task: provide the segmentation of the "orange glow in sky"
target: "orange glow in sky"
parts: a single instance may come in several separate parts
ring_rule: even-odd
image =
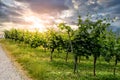
[[[25,16],[24,19],[26,22],[30,22],[31,23],[30,26],[31,28],[41,30],[39,31],[43,31],[45,29],[45,25],[46,24],[42,23],[42,20],[36,16]]]
[[[36,28],[41,28],[45,27],[42,22],[38,17],[34,16],[25,16],[24,20],[25,18],[25,22],[26,21],[31,23],[31,27]]]

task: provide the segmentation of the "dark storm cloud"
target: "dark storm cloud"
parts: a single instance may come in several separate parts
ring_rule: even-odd
[[[0,2],[0,22],[3,22],[4,22],[4,21],[9,19],[8,16],[5,11],[7,10],[5,9],[9,7],[6,5],[1,1]],[[0,24],[1,24],[2,23],[0,23]]]
[[[5,20],[5,22],[10,20],[11,19],[8,19],[12,17],[10,16],[17,17],[21,16],[19,12],[16,12],[21,10],[14,7],[11,7],[7,5],[6,5],[2,2],[0,2],[0,20],[4,22]]]
[[[112,16],[116,14],[118,15],[116,16],[120,15],[120,0],[71,0],[73,3],[73,5],[78,5],[78,9],[77,10],[74,8],[72,8],[74,12],[73,16],[74,15],[75,16],[79,14],[83,16],[87,14],[88,12],[92,14],[95,14],[97,11],[98,14],[102,14],[100,13],[104,14],[108,14]]]
[[[103,6],[104,6],[103,12],[107,12],[111,15],[113,15],[117,14],[118,15],[119,14],[120,16],[120,0],[107,0],[109,1],[105,1],[100,5]]]
[[[120,0],[111,0],[107,3],[107,7],[115,6],[119,5],[120,7]]]

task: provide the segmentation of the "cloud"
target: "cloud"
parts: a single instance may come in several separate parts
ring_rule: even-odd
[[[29,8],[34,12],[39,13],[37,14],[47,13],[53,16],[53,15],[57,17],[57,18],[61,18],[70,24],[72,24],[76,23],[78,15],[81,15],[83,17],[87,15],[89,13],[96,16],[103,17],[110,15],[112,18],[117,16],[120,17],[120,1],[118,0],[50,0],[52,1],[46,0],[28,0],[30,1],[26,0],[22,0],[23,1],[28,3],[29,4]],[[97,11],[97,16],[96,14]],[[20,1],[22,1],[20,0],[18,0]]]
[[[10,20],[10,18],[17,17],[21,16],[20,12],[21,10],[15,6],[12,6],[12,3],[10,6],[1,1],[0,4],[1,2],[0,7],[0,21],[6,22]]]
[[[65,21],[66,20],[70,23],[77,20],[78,15],[81,15],[83,17],[87,15],[89,13],[95,17],[95,14],[97,18],[98,16],[101,17],[105,17],[109,15],[110,15],[111,18],[118,16],[116,17],[120,17],[120,9],[119,11],[120,7],[120,1],[118,0],[66,0],[66,3],[71,3],[72,1],[72,4],[67,4],[65,5],[69,7],[69,9],[68,9],[66,14],[63,12],[65,14],[62,14],[62,16],[64,15],[69,15],[71,12],[71,15],[69,16],[63,16],[65,17]]]
[[[29,8],[34,12],[41,14],[44,13],[42,14],[46,13],[50,13],[48,14],[52,13],[51,14],[53,13],[60,12],[63,10],[68,9],[68,7],[64,5],[65,0],[16,0],[21,2],[28,3],[29,4]]]
[[[41,16],[41,15],[48,14],[49,16],[53,16],[56,17],[64,10],[69,9],[67,8],[69,7],[65,6],[64,2],[65,4],[65,0],[50,0],[52,1],[46,0],[2,0],[0,6],[0,10],[1,8],[0,13],[0,18],[1,16],[0,20],[7,22],[11,20],[15,22],[17,18],[18,20],[16,21],[19,21],[20,18],[17,17],[22,17],[25,15],[23,14],[35,13]],[[9,7],[6,7],[7,6]]]
[[[28,15],[32,15],[39,16],[38,18],[40,18],[47,24],[46,22],[50,23],[48,21],[49,19],[51,23],[54,23],[56,19],[61,19],[71,24],[75,24],[77,20],[78,15],[81,15],[84,19],[84,16],[88,14],[88,11],[94,17],[98,16],[102,17],[110,15],[112,17],[120,17],[120,0],[4,0],[0,1],[0,21],[3,22],[8,22],[12,21],[13,23],[20,24],[30,24],[24,20],[23,17]],[[120,24],[114,23],[118,25]],[[96,14],[97,11],[97,16]]]

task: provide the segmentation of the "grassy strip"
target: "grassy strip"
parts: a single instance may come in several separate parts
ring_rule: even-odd
[[[116,76],[113,76],[112,71],[113,73],[113,65],[114,63],[112,62],[109,64],[105,62],[104,61],[102,58],[99,59],[97,63],[97,76],[95,77],[94,78],[92,73],[93,69],[93,61],[92,57],[88,60],[82,57],[82,59],[79,65],[78,69],[79,69],[77,74],[73,74],[73,56],[71,55],[70,54],[69,61],[66,63],[64,59],[65,58],[65,54],[63,52],[58,55],[57,51],[55,54],[54,52],[54,59],[51,63],[49,59],[50,53],[49,51],[45,52],[44,51],[41,47],[37,48],[34,49],[29,47],[29,46],[24,44],[24,43],[15,42],[10,40],[2,40],[4,39],[0,40],[0,41],[2,45],[7,51],[11,52],[11,56],[13,56],[15,58],[18,63],[20,63],[30,76],[35,80],[120,80],[120,64],[118,64],[116,74]]]

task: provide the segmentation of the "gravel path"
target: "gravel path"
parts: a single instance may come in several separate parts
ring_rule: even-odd
[[[1,47],[0,45],[0,80],[28,80],[24,78],[16,68],[11,61],[7,56],[6,54]]]

